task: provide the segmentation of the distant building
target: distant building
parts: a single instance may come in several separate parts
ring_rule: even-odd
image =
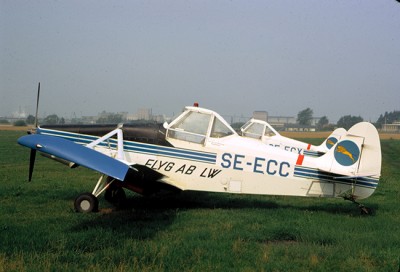
[[[152,120],[159,123],[163,123],[163,122],[167,121],[168,118],[166,116],[162,115],[153,115],[152,118]]]
[[[145,108],[141,108],[134,114],[127,114],[126,119],[126,120],[130,121],[141,120],[153,120],[152,109]]]
[[[141,109],[140,109],[134,114],[127,114],[126,119],[128,121],[136,121],[140,120],[145,121],[154,121],[160,123],[162,123],[166,121],[172,119],[169,117],[164,116],[166,115],[153,115],[152,110],[153,109],[143,108]]]
[[[118,112],[120,113],[117,113],[121,115],[123,120],[127,120],[128,112]]]
[[[286,125],[284,130],[286,131],[295,132],[315,132],[316,130],[317,129],[313,126],[308,126],[297,124],[289,124],[287,125]]]
[[[382,131],[385,132],[396,133],[400,133],[400,121],[396,121],[391,124],[383,124],[382,127]]]
[[[129,121],[133,121],[138,120],[137,114],[129,114],[126,116],[126,120]]]
[[[142,108],[138,110],[137,115],[139,120],[151,120],[152,118],[152,109]]]
[[[84,124],[95,124],[98,118],[97,116],[82,116],[80,119],[76,118],[75,119],[73,123],[80,123],[80,122]]]
[[[288,127],[288,125],[295,125],[296,123],[296,119],[295,117],[283,116],[270,116],[267,121],[272,126],[277,130],[281,130],[279,131],[285,130],[286,127]]]
[[[322,117],[313,117],[311,121],[311,126],[316,126],[321,118]]]
[[[298,124],[297,119],[296,117],[288,116],[269,116],[267,112],[265,111],[254,111],[253,114],[253,118],[261,120],[266,121],[277,130],[280,131],[314,131],[316,130],[316,126],[320,119],[320,117],[316,117],[312,118],[310,126],[302,126]]]
[[[26,109],[22,109],[21,106],[20,106],[18,111],[13,112],[11,117],[18,120],[22,119],[26,119],[28,115],[25,110]]]
[[[253,118],[256,119],[264,121],[268,121],[268,112],[264,111],[254,111],[253,114]]]

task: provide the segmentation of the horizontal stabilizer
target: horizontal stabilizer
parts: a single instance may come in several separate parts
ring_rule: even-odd
[[[18,140],[18,144],[25,146],[43,153],[49,154],[61,159],[72,162],[77,164],[99,172],[122,181],[124,181],[127,174],[131,167],[127,164],[105,155],[92,149],[58,137],[49,136],[47,135],[33,134],[20,137]]]

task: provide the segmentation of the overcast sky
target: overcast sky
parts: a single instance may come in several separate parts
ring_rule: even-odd
[[[180,112],[184,106],[199,102],[201,106],[214,110],[223,115],[238,115],[251,116],[254,110],[265,110],[271,115],[296,116],[298,112],[308,107],[314,110],[314,117],[325,116],[334,123],[343,115],[360,115],[366,120],[376,121],[379,115],[387,111],[400,110],[400,3],[394,0],[323,1],[319,0],[267,1],[134,1],[36,1],[0,0],[0,116],[9,115],[21,109],[33,115],[35,111],[37,83],[41,82],[40,116],[52,114],[67,117],[97,114],[102,111],[135,113],[139,108],[152,108],[154,114],[171,114]]]

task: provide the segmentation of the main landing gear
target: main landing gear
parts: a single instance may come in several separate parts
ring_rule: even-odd
[[[87,192],[80,195],[75,199],[74,203],[74,207],[77,212],[87,213],[92,212],[97,212],[99,203],[98,196],[105,191],[105,199],[114,205],[118,206],[124,203],[126,199],[125,191],[120,187],[119,187],[112,183],[116,180],[115,179],[102,175],[99,179],[95,188],[92,193]]]
[[[87,213],[92,212],[97,212],[98,210],[98,206],[99,202],[97,198],[97,197],[92,194],[87,192],[80,195],[75,199],[74,203],[74,207],[77,212]]]

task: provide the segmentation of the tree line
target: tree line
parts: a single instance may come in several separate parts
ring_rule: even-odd
[[[316,124],[316,129],[320,131],[328,131],[332,130],[336,127],[342,127],[347,130],[356,123],[364,121],[361,116],[345,115],[340,118],[336,124],[332,124],[326,116],[322,116]],[[383,127],[381,126],[385,124],[390,124],[396,121],[400,121],[400,111],[393,111],[391,112],[386,112],[380,115],[378,119],[374,124],[378,129]],[[299,125],[307,126],[311,126],[313,118],[313,111],[311,108],[307,108],[298,112],[296,121],[297,121]],[[99,118],[95,123],[101,124],[120,123],[124,121],[122,114],[107,114],[109,115]],[[65,124],[66,120],[62,117],[58,117],[55,113],[50,115],[46,116],[42,122],[42,124],[52,125],[59,124]],[[35,118],[33,115],[29,115],[25,120],[19,120],[14,123],[14,125],[19,126],[31,125],[35,123]],[[4,120],[0,120],[0,123],[6,124],[9,121]]]
[[[390,124],[396,121],[400,121],[400,111],[393,111],[391,112],[385,112],[385,114],[381,114],[377,121],[373,124],[379,129],[380,127],[381,129],[383,124]],[[357,123],[364,121],[361,116],[345,115],[337,121],[336,127],[342,127],[347,130]],[[313,111],[310,107],[300,111],[297,116],[297,122],[301,125],[307,126],[311,126],[311,124],[313,117]],[[322,116],[319,120],[316,125],[316,130],[333,130],[336,124],[331,124],[326,116]]]

